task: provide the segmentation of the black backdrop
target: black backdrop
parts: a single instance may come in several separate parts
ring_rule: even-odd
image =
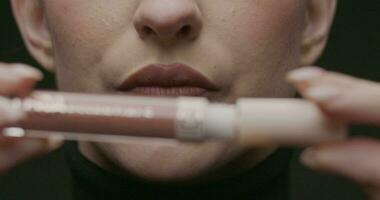
[[[380,77],[380,1],[376,0],[341,0],[339,3],[337,16],[327,48],[318,64],[329,69],[338,71],[368,79],[379,81]],[[299,186],[297,191],[292,191],[299,200],[313,200],[313,194],[318,193],[319,199],[340,199],[355,200],[364,198],[354,185],[340,178],[330,177],[314,173],[302,167],[296,161],[298,156],[295,156],[295,161],[292,165],[292,175],[291,183]],[[38,66],[36,62],[28,55],[17,30],[9,8],[9,0],[0,0],[0,61],[9,62],[23,62]],[[369,127],[354,127],[351,132],[364,133],[374,135],[380,135],[380,130]],[[46,79],[38,86],[41,88],[55,88],[54,80],[54,76],[44,71]]]

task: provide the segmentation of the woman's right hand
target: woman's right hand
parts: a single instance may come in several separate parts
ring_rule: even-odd
[[[32,67],[22,64],[12,64],[0,63],[0,133],[7,125],[16,123],[24,117],[26,116],[20,111],[10,109],[5,102],[9,100],[5,97],[25,97],[30,93],[35,85],[35,83],[42,79],[42,73]],[[38,139],[12,138],[5,137],[0,135],[0,174],[5,172],[20,163],[32,157],[46,153],[60,146],[61,142]]]

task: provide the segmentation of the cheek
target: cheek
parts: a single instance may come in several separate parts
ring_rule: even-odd
[[[288,69],[297,66],[299,61],[300,44],[303,27],[305,8],[303,3],[299,0],[285,0],[277,1],[273,0],[245,1],[241,0],[239,4],[232,4],[229,6],[235,6],[234,9],[229,8],[229,12],[224,12],[224,22],[230,24],[230,26],[220,24],[217,33],[219,39],[224,38],[225,45],[227,45],[234,58],[233,69],[230,69],[233,75],[234,88],[231,95],[236,96],[290,96],[289,85],[286,84],[283,77]]]
[[[94,0],[90,1],[86,0],[54,0],[52,1],[46,1],[46,11],[48,19],[48,24],[51,30],[56,57],[56,64],[64,66],[73,66],[80,64],[92,64],[96,63],[106,46],[126,31],[127,26],[131,23],[133,15],[132,11],[136,1],[132,0],[125,1],[115,0],[110,0],[106,1],[100,0]]]
[[[279,1],[271,0],[267,0],[263,1],[258,1],[245,6],[245,10],[241,7],[239,13],[232,17],[230,23],[233,24],[235,36],[233,38],[241,44],[246,43],[241,47],[252,47],[251,52],[258,52],[263,51],[269,48],[272,50],[278,49],[279,50],[285,50],[285,48],[294,48],[295,42],[300,40],[301,33],[303,28],[304,14],[304,8],[303,4],[299,3],[299,0],[283,0]]]
[[[99,75],[104,67],[101,63],[102,58],[108,46],[113,43],[121,37],[128,27],[131,22],[134,8],[138,2],[137,0],[119,1],[121,0],[90,0],[53,0],[45,2],[46,13],[54,47],[54,58],[57,74],[57,80],[60,89],[68,91],[97,91],[95,92],[105,91],[102,85],[104,78]],[[83,79],[84,75],[87,78]]]

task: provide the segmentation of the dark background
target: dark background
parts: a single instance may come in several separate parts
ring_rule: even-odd
[[[328,69],[338,71],[360,77],[376,81],[380,81],[380,33],[379,29],[380,25],[380,1],[376,0],[339,0],[337,16],[327,48],[321,59],[318,61],[318,65],[322,66]],[[291,181],[293,185],[297,185],[297,191],[291,191],[300,200],[309,200],[316,199],[314,194],[318,194],[318,199],[326,199],[330,200],[343,199],[365,199],[355,185],[340,178],[317,174],[306,169],[297,163],[297,156],[296,154],[292,167],[292,177]],[[18,62],[27,63],[35,66],[39,66],[28,54],[23,44],[11,14],[8,0],[0,0],[0,61],[7,62]],[[380,135],[380,130],[372,127],[353,127],[350,132],[369,135],[373,136]],[[40,88],[54,89],[55,87],[53,75],[45,71],[45,79],[39,85]]]

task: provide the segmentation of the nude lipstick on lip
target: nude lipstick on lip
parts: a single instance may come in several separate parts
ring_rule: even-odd
[[[152,64],[144,67],[127,77],[116,89],[119,91],[135,94],[154,96],[201,96],[208,92],[213,92],[219,90],[216,84],[215,84],[200,72],[189,66],[179,63],[169,64],[171,65],[157,64]]]
[[[345,125],[330,118],[322,113],[316,105],[308,101],[292,99],[239,99],[235,105],[210,103],[206,98],[192,97],[165,98],[161,97],[146,97],[119,95],[84,94],[68,93],[46,92],[34,92],[30,97],[23,99],[12,99],[7,103],[14,109],[19,109],[27,114],[24,120],[3,131],[3,135],[17,137],[40,137],[61,136],[67,139],[103,142],[120,142],[127,141],[133,137],[144,137],[174,139],[185,141],[200,142],[210,140],[234,141],[245,146],[288,145],[295,145],[300,146],[334,140],[339,140],[345,137]]]

